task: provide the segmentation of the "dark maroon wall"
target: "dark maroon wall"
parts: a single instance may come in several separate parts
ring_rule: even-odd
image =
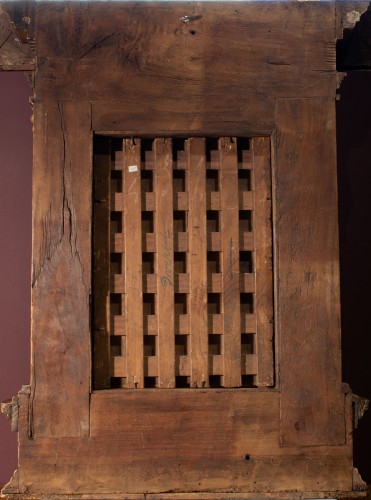
[[[343,373],[343,380],[348,383],[356,394],[371,399],[371,71],[355,71],[349,72],[340,89],[341,98],[337,105],[337,127],[340,224],[340,251],[341,273],[342,318]],[[371,407],[361,421],[355,433],[354,461],[364,479],[371,485]]]
[[[338,118],[338,145],[342,305],[343,369],[344,379],[357,394],[371,398],[371,226],[371,72],[355,72],[347,77],[341,86],[341,99],[337,106]],[[23,74],[0,73],[0,296],[0,401],[15,395],[22,385],[29,383],[30,264],[31,252],[31,173],[32,137],[28,99],[31,92]],[[355,434],[355,463],[364,478],[371,484],[371,409],[364,418]],[[0,416],[0,483],[8,480],[16,466],[16,434],[12,434],[5,418]]]
[[[32,139],[31,108],[29,101],[31,90],[23,73],[0,73],[0,402],[17,394],[23,384],[29,384],[30,360],[30,284],[31,262],[31,181],[32,159]],[[8,481],[17,465],[16,433],[11,433],[9,424],[1,414],[0,419],[0,484]]]

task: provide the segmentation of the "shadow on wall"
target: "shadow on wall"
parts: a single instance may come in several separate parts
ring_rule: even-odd
[[[30,379],[30,287],[31,265],[31,183],[32,161],[32,127],[30,119],[32,112],[28,99],[32,92],[23,73],[0,73],[0,285],[0,402],[17,394],[23,384],[28,384]],[[0,483],[7,483],[17,466],[17,434],[10,431],[10,424],[2,414],[0,420]]]
[[[340,88],[341,99],[337,104],[337,126],[339,194],[340,250],[341,276],[342,329],[343,369],[343,378],[357,395],[371,399],[371,324],[370,320],[371,300],[371,148],[371,71],[348,72]],[[359,427],[354,434],[354,462],[366,483],[371,484],[371,408],[359,423]]]

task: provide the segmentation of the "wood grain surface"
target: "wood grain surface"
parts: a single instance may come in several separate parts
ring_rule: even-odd
[[[335,103],[331,100],[309,100],[292,99],[277,101],[277,121],[278,129],[276,147],[276,209],[278,241],[277,262],[280,279],[278,294],[278,319],[280,326],[280,358],[285,361],[280,366],[281,395],[281,441],[283,445],[298,445],[343,444],[345,440],[343,396],[340,392],[341,375],[340,355],[339,257],[338,252],[337,203],[335,136]]]
[[[33,68],[32,41],[35,37],[37,59],[34,77],[34,142],[32,320],[32,372],[30,392],[19,397],[19,470],[3,492],[18,498],[64,495],[85,499],[146,498],[286,498],[339,496],[345,493],[361,494],[352,463],[352,400],[341,391],[335,127],[336,70],[335,65],[336,27],[343,30],[345,10],[338,10],[335,2],[193,2],[36,2],[36,12],[8,7],[15,25],[0,11],[0,68]],[[92,237],[92,185],[93,133],[124,139],[124,153],[110,151],[111,169],[123,172],[123,188],[110,201],[111,212],[121,212],[123,229],[102,237],[105,252],[120,254],[121,272],[114,277],[110,307],[119,297],[122,309],[107,322],[107,306],[101,310],[98,328],[112,332],[110,358],[103,367],[95,365],[94,376],[101,372],[102,388],[110,377],[125,379],[119,389],[91,391],[91,301]],[[174,192],[170,180],[170,138],[191,137],[175,166],[189,173],[187,192]],[[159,378],[160,386],[172,385],[175,375],[189,379],[197,389],[142,389],[149,377]],[[207,336],[228,335],[228,349],[212,353],[212,370],[207,364]],[[212,171],[221,167],[220,189],[208,193],[201,165],[205,160]],[[190,336],[197,353],[175,357],[174,335]],[[176,273],[165,257],[167,252],[189,252],[186,271]],[[239,195],[238,172],[240,168],[252,170],[253,188]],[[221,254],[221,270],[209,272],[201,248]],[[203,137],[221,138],[221,159],[216,149],[203,159]],[[141,194],[141,171],[152,171],[157,189]],[[241,164],[235,149],[235,137],[253,138]],[[160,290],[162,307],[153,302],[163,273],[175,282],[173,289]],[[209,231],[202,214],[209,210],[220,212],[220,227]],[[240,275],[238,251],[253,255],[254,268]],[[169,247],[154,229],[141,230],[152,216],[161,233],[176,232]],[[154,149],[142,161],[139,138],[158,138]],[[204,379],[210,375],[237,389],[203,388]],[[144,253],[157,254],[154,272],[143,273]],[[201,306],[209,293],[220,305],[207,316]],[[146,355],[143,336],[157,337],[154,355]],[[184,227],[175,232],[173,210],[184,213]],[[242,218],[251,216],[252,228],[240,230],[235,221]],[[241,389],[241,373],[256,388]],[[114,357],[113,350],[131,344],[131,350]],[[26,12],[31,12],[30,29],[21,26]],[[107,282],[98,280],[101,295],[107,297]],[[248,337],[242,354],[241,332]],[[107,352],[108,331],[101,337]],[[181,297],[172,294],[191,294],[191,302]]]
[[[32,340],[31,379],[33,416],[31,431],[33,436],[76,437],[87,435],[89,428],[89,404],[91,357],[89,310],[91,271],[91,219],[92,145],[90,127],[90,106],[86,103],[51,103],[35,104],[33,195],[33,251],[32,274]]]

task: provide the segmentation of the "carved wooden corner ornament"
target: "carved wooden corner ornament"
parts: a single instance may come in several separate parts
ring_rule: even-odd
[[[1,407],[19,438],[19,468],[2,493],[8,499],[155,500],[192,500],[270,498],[333,498],[365,496],[365,487],[352,463],[352,433],[367,404],[341,382],[341,368],[335,102],[339,76],[336,70],[336,34],[368,7],[354,2],[42,2],[2,2],[0,13],[0,69],[28,71],[33,89],[34,131],[31,383]]]

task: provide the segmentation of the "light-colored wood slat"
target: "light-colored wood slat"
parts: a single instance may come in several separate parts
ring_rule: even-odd
[[[206,180],[205,157],[205,140],[200,138],[186,140],[186,148],[188,159],[189,213],[188,212],[189,244],[190,288],[189,306],[190,328],[191,387],[208,387],[208,342],[207,319],[207,260],[206,237],[207,232],[206,213]]]
[[[209,375],[223,375],[224,369],[224,359],[223,355],[211,355],[213,356],[209,356]]]
[[[270,141],[269,137],[253,138],[252,143],[254,158],[254,165],[252,177],[255,193],[255,205],[253,215],[253,223],[255,243],[255,264],[256,282],[255,307],[256,320],[258,368],[257,377],[257,385],[261,387],[274,385],[273,338],[273,290],[272,257],[271,196],[271,173],[270,150]]]
[[[123,197],[123,193],[119,192],[115,192],[111,197],[111,203],[110,201],[111,210],[116,211],[123,211],[123,206],[124,208],[123,202],[124,204]]]
[[[143,293],[157,293],[157,274],[146,274],[144,275],[143,276]]]
[[[240,276],[240,291],[243,292],[249,292],[253,293],[255,290],[255,273],[241,273]]]
[[[110,343],[110,312],[109,307],[110,285],[110,227],[109,223],[110,217],[110,188],[111,150],[109,146],[104,154],[94,154],[94,167],[93,226],[93,315],[93,363],[94,385],[95,389],[105,389],[110,387],[109,359]]]
[[[176,356],[176,375],[183,376],[190,376],[191,374],[191,369],[190,367],[191,365],[189,356],[185,356],[181,355],[180,356]]]
[[[207,250],[212,251],[217,251],[217,252],[222,250],[221,245],[221,236],[220,232],[212,232],[207,234]]]
[[[145,236],[144,234],[142,239],[143,247],[143,251],[152,253],[156,251],[156,234],[154,233],[145,233]]]
[[[254,314],[242,314],[241,317],[241,333],[256,333],[257,329],[256,324],[256,315]]]
[[[127,356],[127,388],[144,388],[143,363],[143,314],[142,291],[142,249],[141,214],[141,187],[140,168],[141,156],[139,139],[134,140],[126,139],[123,142],[124,162],[123,175],[124,209],[123,215],[125,232],[124,244],[125,248],[125,310],[127,343],[128,347]]]
[[[222,334],[223,332],[223,315],[221,314],[209,314],[208,317],[208,333],[211,334]]]
[[[175,318],[175,333],[177,334],[188,335],[190,332],[190,319],[189,314],[181,314]]]
[[[188,193],[184,192],[179,192],[175,194],[174,199],[174,210],[188,210]]]
[[[173,205],[173,178],[172,143],[171,139],[155,139],[154,143],[155,163],[154,178],[156,205],[155,222],[157,237],[156,253],[157,259],[157,302],[158,336],[158,388],[175,388],[175,345],[174,322],[174,256],[173,233],[173,213],[171,209]]]
[[[115,253],[123,253],[124,251],[124,245],[123,234],[121,233],[114,233],[116,234],[111,234],[111,251]]]
[[[240,235],[240,248],[241,250],[252,251],[254,250],[254,236],[253,232],[240,232],[239,237]]]
[[[241,194],[239,201],[239,208],[242,210],[253,210],[254,204],[254,196],[252,191],[243,191]]]
[[[157,356],[145,356],[144,359],[144,375],[150,377],[158,377],[159,373],[159,361]]]
[[[212,191],[207,193],[207,210],[220,210],[220,192],[214,191]]]
[[[115,274],[113,277],[113,283],[112,292],[114,293],[123,294],[125,291],[125,278],[124,274]]]
[[[114,316],[111,320],[111,335],[124,335],[126,331],[125,317],[123,316]]]
[[[175,274],[174,279],[174,291],[177,293],[189,293],[190,287],[190,275],[187,273],[178,273],[180,274]]]
[[[157,316],[155,315],[145,315],[143,319],[143,333],[145,334],[152,335],[156,335],[158,334],[157,325],[158,321],[157,320]]]
[[[188,233],[186,232],[177,232],[179,233],[174,233],[174,251],[181,252],[187,252],[188,250]]]
[[[222,291],[222,273],[213,273],[208,275],[208,292],[211,293],[221,293]]]
[[[144,205],[143,210],[147,211],[151,211],[155,210],[155,193],[153,192],[146,192],[145,194]]]
[[[241,368],[242,374],[250,375],[254,375],[258,374],[258,359],[256,354],[249,354],[245,355],[241,355],[241,363],[242,367]]]
[[[127,377],[127,360],[126,356],[114,356],[116,357],[111,357],[111,376],[114,377]]]
[[[237,140],[233,138],[220,138],[219,143],[220,158],[221,202],[222,207],[221,218],[222,244],[221,266],[223,275],[223,311],[224,321],[223,325],[224,341],[224,387],[241,387],[241,330],[240,297],[239,254],[239,218],[238,195],[238,173]]]

